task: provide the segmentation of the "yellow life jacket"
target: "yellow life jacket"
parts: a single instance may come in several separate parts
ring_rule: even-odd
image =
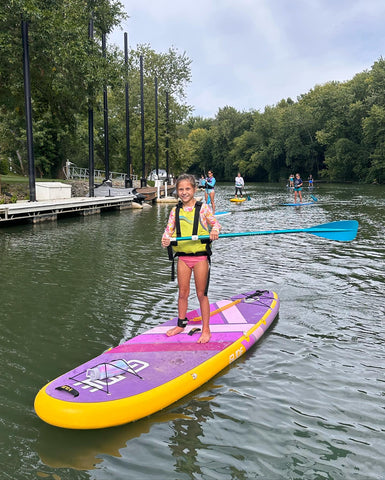
[[[187,212],[182,209],[182,204],[180,201],[176,207],[175,218],[175,231],[173,235],[174,238],[196,235],[208,235],[209,231],[200,223],[200,210],[202,206],[202,202],[196,202],[194,208],[191,212]],[[175,256],[199,256],[203,255],[208,256],[209,268],[211,264],[210,257],[212,253],[210,247],[211,241],[207,239],[200,240],[172,241],[168,249],[169,258],[172,262],[171,273],[171,279],[175,280]],[[207,295],[210,277],[210,267],[209,269],[207,283],[205,291],[205,295]]]
[[[209,233],[208,229],[204,227],[200,221],[200,211],[202,203],[197,201],[192,211],[184,211],[180,204],[177,205],[175,215],[175,231],[172,237],[185,237],[195,235],[201,236],[202,235],[208,235]],[[205,240],[187,240],[179,242],[172,241],[172,247],[173,251],[176,256],[184,256],[191,255],[195,256],[202,255],[208,255],[208,248],[209,243]]]

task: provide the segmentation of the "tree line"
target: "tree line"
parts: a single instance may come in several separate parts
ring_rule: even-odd
[[[190,152],[189,170],[199,173],[214,169],[217,177],[232,181],[238,170],[250,180],[275,182],[287,178],[292,173],[300,172],[304,178],[311,173],[315,178],[329,181],[385,183],[385,62],[381,57],[370,70],[359,73],[351,80],[344,82],[331,82],[316,86],[307,93],[299,96],[295,102],[289,98],[273,106],[266,106],[263,112],[256,111],[240,112],[229,106],[220,109],[214,119],[190,118],[185,125],[185,149]]]
[[[160,168],[165,168],[167,144],[171,172],[176,175],[184,170],[199,175],[213,169],[218,180],[233,180],[238,170],[250,181],[277,182],[298,171],[305,178],[309,173],[318,180],[385,183],[385,61],[380,57],[369,70],[359,73],[351,80],[318,85],[295,100],[288,98],[262,110],[239,111],[230,106],[221,107],[214,118],[192,116],[193,108],[186,103],[186,87],[191,81],[190,58],[173,47],[165,53],[157,53],[147,44],[129,50],[127,64],[122,49],[107,43],[107,51],[102,55],[101,34],[108,34],[127,17],[119,0],[9,0],[0,6],[0,173],[14,172],[24,174],[28,171],[27,162],[22,58],[21,17],[29,22],[30,61],[35,163],[37,176],[54,177],[59,176],[67,160],[84,167],[88,167],[88,109],[91,105],[95,114],[95,168],[104,169],[103,89],[106,84],[108,93],[110,170],[124,172],[126,167],[125,84],[129,84],[130,144],[133,173],[140,173],[142,169],[141,114],[139,59],[144,58],[144,107],[146,172],[155,167],[156,144],[155,121],[155,76],[158,84],[158,148]],[[91,39],[87,27],[93,18],[95,37]],[[169,100],[166,112],[166,91]]]

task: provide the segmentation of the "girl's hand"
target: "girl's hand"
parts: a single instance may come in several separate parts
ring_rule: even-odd
[[[163,248],[167,248],[170,244],[171,240],[170,237],[166,236],[163,236],[161,242]]]
[[[210,239],[211,241],[216,240],[218,240],[219,236],[219,234],[217,230],[211,230],[210,235]]]

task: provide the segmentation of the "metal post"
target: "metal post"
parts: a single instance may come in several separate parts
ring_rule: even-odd
[[[131,188],[133,184],[131,176],[131,163],[130,140],[130,136],[129,113],[129,95],[128,72],[128,38],[127,33],[124,33],[124,46],[125,58],[126,74],[125,91],[126,113],[126,172],[127,170],[125,181],[125,188]]]
[[[156,76],[155,78],[155,147],[156,167],[156,172],[157,178],[159,181],[159,153],[158,132],[158,81]]]
[[[145,147],[144,124],[144,98],[143,75],[143,57],[144,56],[140,55],[140,80],[141,102],[141,125],[142,147],[142,170],[141,187],[145,187],[147,186],[147,182],[145,176]]]
[[[28,22],[23,20],[21,22],[21,27],[23,51],[23,67],[24,85],[25,107],[26,125],[27,147],[28,165],[29,179],[30,201],[36,201],[35,171],[34,159],[33,140],[32,117],[31,95],[30,80],[29,46],[28,39]]]
[[[106,78],[105,83],[103,88],[104,110],[104,133],[105,167],[105,181],[109,180],[110,173],[109,168],[109,142],[108,119],[108,108],[107,89]],[[106,35],[104,32],[102,35],[102,50],[103,58],[106,58]]]
[[[166,91],[166,179],[167,183],[169,179],[169,104],[168,91]]]
[[[89,87],[88,112],[88,126],[89,148],[89,197],[94,197],[94,123],[93,100],[93,88],[91,84]],[[93,18],[91,18],[89,22],[89,43],[92,50],[93,39],[94,37],[94,31]]]

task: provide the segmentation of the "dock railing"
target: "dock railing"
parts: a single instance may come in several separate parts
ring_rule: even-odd
[[[88,180],[89,176],[89,169],[73,165],[71,162],[67,162],[67,163],[63,170],[67,180],[71,179]],[[110,180],[124,183],[127,175],[126,173],[114,172],[110,172],[109,177]],[[101,183],[105,178],[105,170],[94,169],[94,179],[95,183]],[[132,175],[131,178],[133,180],[138,180],[138,175]]]

